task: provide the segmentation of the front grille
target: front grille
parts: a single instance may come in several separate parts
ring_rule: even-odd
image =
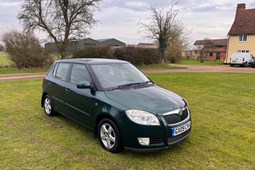
[[[183,114],[180,116],[177,114],[175,114],[165,115],[164,118],[167,124],[175,124],[180,122],[184,120],[188,117],[189,113],[187,106],[185,110],[183,110]]]

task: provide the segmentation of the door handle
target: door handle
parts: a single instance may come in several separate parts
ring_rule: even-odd
[[[65,88],[66,93],[67,92],[70,92],[70,89],[69,88]]]

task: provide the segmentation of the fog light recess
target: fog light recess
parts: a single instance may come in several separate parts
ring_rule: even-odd
[[[150,138],[138,138],[139,144],[144,146],[148,146],[150,143]]]

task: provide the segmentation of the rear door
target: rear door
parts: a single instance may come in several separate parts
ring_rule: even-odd
[[[50,88],[47,89],[49,89],[48,92],[53,100],[55,110],[62,113],[66,113],[66,110],[67,108],[65,104],[67,100],[66,91],[67,83],[69,75],[69,72],[71,64],[69,63],[59,63],[55,66],[54,71],[52,77],[48,82]]]

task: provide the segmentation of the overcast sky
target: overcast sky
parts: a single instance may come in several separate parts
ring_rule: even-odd
[[[87,37],[90,37],[95,39],[112,38],[118,39],[128,44],[135,44],[141,42],[151,42],[154,40],[148,40],[139,30],[139,21],[143,21],[150,16],[148,8],[149,5],[155,5],[159,7],[163,6],[166,8],[170,1],[164,0],[102,0],[99,6],[100,11],[95,12],[95,17],[99,22]],[[255,8],[255,0],[245,0],[241,1],[237,0],[179,0],[178,5],[175,6],[178,11],[178,15],[177,17],[185,26],[190,31],[191,45],[196,39],[213,38],[227,38],[227,34],[234,20],[237,3],[246,3],[246,8]],[[17,19],[17,14],[20,9],[20,5],[24,0],[0,0],[0,35],[8,29],[17,28],[22,29],[21,25]]]

